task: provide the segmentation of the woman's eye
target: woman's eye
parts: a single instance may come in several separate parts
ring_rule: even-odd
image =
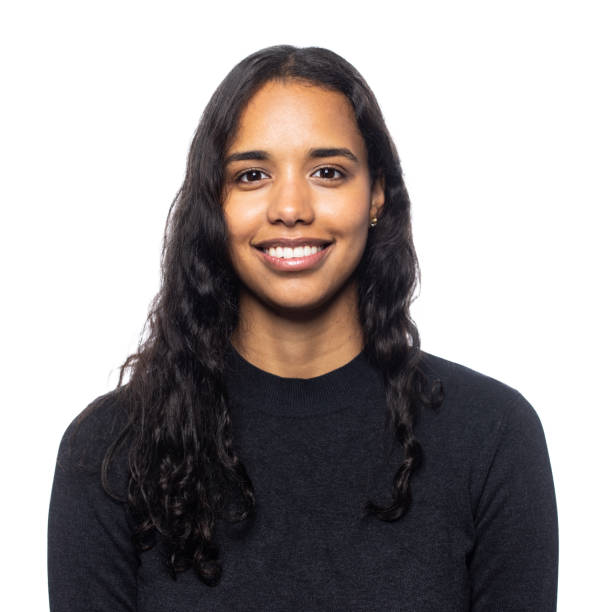
[[[343,177],[345,175],[341,171],[335,168],[329,167],[325,167],[317,170],[314,174],[320,173],[319,178],[327,179],[336,180]]]
[[[258,181],[262,179],[262,176],[269,176],[261,170],[248,170],[238,176],[238,182],[242,182],[245,183],[250,182],[250,183]]]
[[[265,178],[270,178],[268,174],[260,170],[252,169],[241,173],[236,180],[240,183],[255,183],[260,181]],[[323,167],[325,168],[320,168],[313,173],[315,177],[329,180],[338,180],[344,177],[344,173],[337,169],[332,167]]]

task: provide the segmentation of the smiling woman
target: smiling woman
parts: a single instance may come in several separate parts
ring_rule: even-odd
[[[185,180],[169,212],[164,242],[162,285],[149,315],[149,334],[123,364],[117,389],[94,400],[69,426],[60,445],[49,514],[49,591],[52,610],[355,610],[482,611],[494,609],[548,611],[556,608],[558,530],[554,487],[543,428],[535,411],[519,392],[498,381],[421,350],[419,335],[409,310],[419,276],[412,238],[409,200],[396,150],[373,94],[354,67],[329,49],[278,46],[260,50],[240,62],[219,85],[203,114],[190,149]]]
[[[370,219],[380,214],[384,200],[383,181],[370,175],[366,145],[357,125],[353,109],[346,96],[338,92],[293,80],[289,81],[269,81],[252,96],[241,115],[237,132],[228,147],[223,208],[229,233],[228,247],[232,265],[240,280],[240,320],[234,335],[234,344],[250,362],[278,375],[305,378],[323,374],[348,361],[361,350],[362,340],[358,313],[356,269],[365,249]],[[299,338],[310,338],[306,344]]]

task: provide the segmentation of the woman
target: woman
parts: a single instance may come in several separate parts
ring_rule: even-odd
[[[278,46],[261,50],[240,62],[221,83],[205,110],[190,149],[185,180],[173,204],[166,228],[161,289],[149,314],[149,334],[122,366],[118,388],[94,401],[68,428],[60,446],[49,515],[49,581],[51,610],[453,610],[555,610],[557,576],[557,519],[554,487],[544,434],[537,414],[520,393],[498,381],[420,350],[419,334],[408,312],[419,272],[410,227],[410,206],[397,154],[373,94],[357,71],[339,56],[325,49]]]

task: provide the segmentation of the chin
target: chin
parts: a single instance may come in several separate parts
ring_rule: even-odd
[[[283,316],[294,315],[318,314],[329,304],[329,299],[326,295],[318,298],[290,299],[282,300],[267,298],[264,300],[266,304],[270,309]]]

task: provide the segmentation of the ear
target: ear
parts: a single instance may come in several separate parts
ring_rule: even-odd
[[[385,185],[384,176],[380,175],[372,184],[371,195],[370,218],[379,217],[383,207],[385,199]]]

